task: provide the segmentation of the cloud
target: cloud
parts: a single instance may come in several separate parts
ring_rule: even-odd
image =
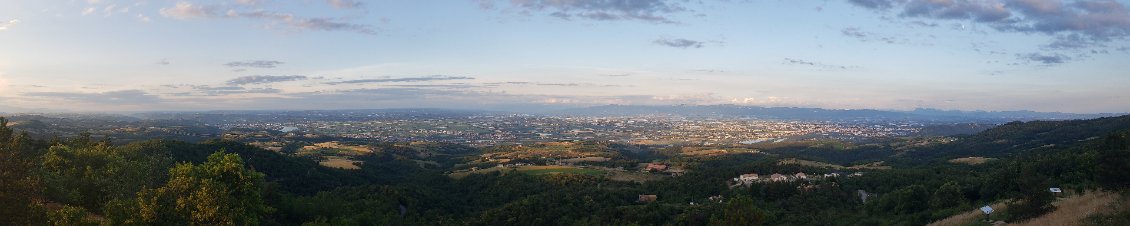
[[[1030,62],[1037,62],[1041,63],[1045,65],[1053,65],[1065,63],[1071,59],[1070,57],[1060,54],[1053,54],[1033,53],[1028,54],[1020,55],[1018,57],[1023,60],[1026,60]]]
[[[175,6],[158,10],[165,17],[184,20],[201,18],[220,19],[250,19],[268,21],[268,27],[283,27],[298,31],[347,31],[365,34],[377,34],[376,30],[372,26],[365,24],[358,24],[340,21],[343,19],[329,17],[307,18],[288,13],[277,12],[260,9],[245,10],[246,8],[221,5],[209,5],[205,6],[197,5],[187,2],[178,2]],[[343,6],[347,6],[352,2],[355,6],[360,6],[358,2],[343,0],[339,1],[330,1],[331,5],[337,2]]]
[[[865,8],[883,11],[894,8],[902,18],[919,18],[943,20],[963,20],[981,23],[1001,32],[1014,32],[1043,34],[1054,38],[1053,44],[1048,46],[1074,48],[1093,47],[1130,37],[1130,11],[1124,3],[1111,0],[983,0],[977,1],[967,0],[849,0],[849,3]]]
[[[159,10],[159,13],[164,16],[177,19],[185,19],[200,18],[219,15],[217,7],[204,7],[200,6],[187,2],[178,2],[174,7],[168,8],[163,8]]]
[[[254,75],[248,76],[238,77],[227,81],[226,84],[236,86],[240,85],[255,84],[262,84],[283,82],[305,80],[309,78],[307,76],[299,75],[282,76],[262,75]]]
[[[303,18],[295,16],[292,14],[264,11],[242,12],[228,11],[227,15],[230,17],[238,17],[260,19],[264,19],[270,21],[274,24],[278,24],[285,25],[294,29],[301,30],[334,31],[350,31],[365,34],[377,34],[376,30],[369,25],[344,22],[340,22],[339,19],[331,18]]]
[[[886,0],[848,0],[853,4],[867,8],[876,9],[886,9],[890,8],[895,4],[894,1]]]
[[[254,61],[236,61],[225,63],[224,66],[233,67],[241,67],[262,68],[275,68],[277,65],[285,63],[280,61],[268,60],[258,60]]]
[[[995,0],[972,1],[958,0],[912,0],[906,4],[902,15],[910,17],[918,17],[942,19],[969,19],[982,22],[996,22],[1007,18],[1012,15],[1011,11],[1005,8],[1005,4]]]
[[[15,19],[10,20],[5,22],[0,22],[0,31],[4,31],[17,25],[20,21]]]
[[[860,28],[856,27],[848,27],[850,28],[845,28],[841,30],[841,34],[845,35],[846,36],[858,38],[867,38],[869,35],[869,33],[863,32]]]
[[[59,99],[68,101],[79,102],[86,104],[124,105],[141,105],[159,103],[163,100],[157,96],[152,95],[140,90],[122,90],[118,91],[113,91],[93,93],[79,92],[35,92],[23,93],[23,96],[32,97],[38,97]]]
[[[676,39],[663,38],[653,41],[653,43],[660,45],[671,47],[680,48],[701,48],[705,45],[703,42],[679,38]]]
[[[151,18],[143,14],[140,13],[136,15],[136,16],[138,20],[143,22],[147,22],[147,23],[152,21]]]
[[[890,44],[930,45],[927,43],[913,43],[907,38],[903,37],[883,35],[865,31],[860,28],[856,27],[850,27],[841,29],[841,34],[845,36],[854,38],[864,42],[870,42],[875,41]]]
[[[412,77],[390,78],[388,77],[376,79],[368,79],[348,80],[333,82],[327,82],[326,84],[332,85],[347,84],[375,83],[407,82],[416,82],[435,81],[458,80],[470,80],[474,77],[460,76],[432,75],[430,76]]]
[[[575,18],[602,21],[636,20],[657,23],[676,23],[670,18],[671,14],[690,11],[676,1],[668,0],[479,0],[480,6],[484,8],[493,8],[496,2],[502,2],[527,14],[534,12],[544,12],[551,16],[569,20]]]
[[[363,4],[360,2],[352,0],[326,0],[327,3],[336,8],[343,9],[353,9],[362,7]]]
[[[784,58],[784,64],[795,65],[804,65],[816,67],[821,69],[830,70],[847,70],[860,68],[857,66],[849,66],[828,64],[817,62],[799,59],[788,58]]]
[[[237,3],[245,5],[256,5],[262,2],[262,0],[235,0]]]
[[[160,61],[156,62],[156,64],[161,65],[169,65],[172,63],[166,58],[161,59]]]
[[[193,92],[175,94],[181,96],[220,96],[236,94],[268,94],[281,93],[281,90],[272,88],[252,88],[250,89],[238,86],[222,86],[216,87],[204,85],[197,85],[195,86],[191,86]]]

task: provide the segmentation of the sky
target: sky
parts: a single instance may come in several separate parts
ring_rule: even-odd
[[[52,111],[146,111],[431,108],[502,110],[535,110],[615,104],[628,105],[738,105],[900,110],[927,108],[954,110],[1024,110],[1090,113],[1130,113],[1130,2],[1119,0],[631,0],[379,0],[0,0],[0,112]]]

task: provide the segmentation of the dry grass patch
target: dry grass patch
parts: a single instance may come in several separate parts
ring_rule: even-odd
[[[1083,219],[1093,214],[1102,213],[1109,211],[1107,207],[1118,199],[1118,195],[1113,193],[1105,192],[1089,192],[1083,195],[1069,197],[1053,203],[1056,207],[1055,211],[1027,221],[1008,225],[1029,226],[1061,226],[1084,225]]]
[[[356,170],[361,168],[353,163],[360,163],[361,161],[352,160],[336,156],[330,156],[319,162],[319,164],[326,167],[343,169]]]
[[[957,226],[966,225],[970,223],[984,218],[984,214],[978,209],[976,209],[971,211],[948,217],[938,221],[926,225],[929,226]],[[1000,212],[1004,210],[1005,204],[1003,203],[998,203],[990,206],[994,209],[994,212]]]
[[[983,164],[992,160],[995,160],[995,158],[977,157],[966,157],[964,158],[959,158],[948,160],[949,163],[959,164],[976,165]]]

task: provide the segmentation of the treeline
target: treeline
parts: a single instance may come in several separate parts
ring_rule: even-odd
[[[976,166],[951,164],[940,161],[903,160],[894,170],[865,170],[861,176],[728,187],[734,177],[744,173],[823,174],[834,170],[776,163],[779,157],[749,154],[727,155],[699,158],[672,158],[667,161],[688,168],[686,175],[641,183],[614,181],[606,177],[574,174],[533,175],[495,172],[453,179],[443,174],[454,162],[444,163],[442,167],[423,167],[395,150],[403,146],[390,145],[380,147],[391,151],[358,157],[364,162],[357,171],[321,167],[313,160],[277,153],[234,142],[217,140],[195,143],[156,140],[117,145],[83,136],[72,139],[36,140],[11,130],[0,118],[0,219],[11,225],[647,225],[921,225],[984,205],[1010,199],[1009,208],[1000,215],[1012,221],[1034,217],[1052,210],[1049,187],[1061,187],[1074,193],[1097,189],[1126,191],[1130,184],[1130,135],[1125,131],[1111,132],[1097,138],[1063,138],[1084,141],[1062,143],[1061,147],[1012,153],[1006,158]],[[445,153],[469,153],[474,149],[447,145],[431,145]],[[1130,222],[1126,211],[1105,216],[1099,222]],[[640,147],[632,147],[631,158],[654,156],[655,151]],[[637,202],[639,195],[656,195],[656,201]],[[1044,133],[1017,126],[1013,131]],[[1039,137],[1050,139],[1045,133],[1011,138]]]

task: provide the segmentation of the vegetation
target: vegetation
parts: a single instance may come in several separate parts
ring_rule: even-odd
[[[352,158],[363,163],[350,170],[325,167],[318,160],[219,139],[195,143],[160,140],[140,141],[119,145],[85,136],[64,140],[38,140],[13,131],[0,119],[0,204],[0,219],[11,225],[506,225],[920,225],[943,220],[962,221],[977,217],[965,213],[982,205],[1005,203],[993,219],[1020,222],[1075,209],[1056,205],[1048,187],[1059,187],[1072,194],[1104,189],[1109,194],[1127,193],[1130,168],[1130,117],[1078,121],[1014,123],[946,143],[923,146],[910,150],[893,151],[896,145],[863,145],[847,143],[813,143],[806,147],[789,144],[757,148],[773,155],[752,152],[718,155],[683,155],[678,151],[634,145],[594,143],[553,144],[531,147],[545,153],[598,153],[614,160],[606,162],[585,162],[602,168],[561,167],[521,170],[515,173],[485,171],[449,177],[452,170],[472,167],[461,163],[480,160],[479,149],[449,144],[367,144],[376,151]],[[686,168],[686,174],[636,182],[613,180],[605,170],[653,161]],[[819,175],[846,170],[864,175],[731,186],[734,177],[746,173]],[[1085,222],[1097,225],[1129,221],[1130,212],[1123,202],[1113,201],[1108,211],[1086,218]],[[824,161],[839,164],[884,161],[895,166],[891,169],[847,168],[824,164],[780,164],[782,159],[798,162]],[[949,163],[950,158],[984,156],[997,159],[974,165]],[[487,151],[495,154],[530,147],[497,147]],[[848,152],[811,159],[805,156],[836,151]],[[1108,195],[1103,199],[1126,200],[1127,195]],[[639,201],[640,195],[655,195],[655,201]]]

